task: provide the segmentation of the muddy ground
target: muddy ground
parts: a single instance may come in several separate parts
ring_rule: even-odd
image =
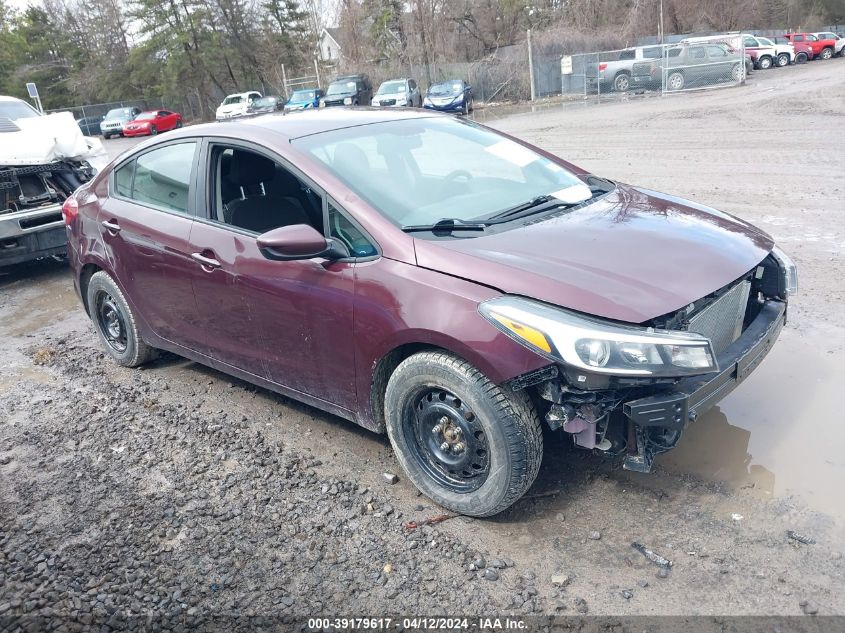
[[[845,614],[845,435],[835,403],[845,379],[845,260],[845,149],[845,58],[756,73],[745,88],[590,106],[543,107],[499,118],[483,113],[489,124],[537,143],[599,174],[685,196],[736,214],[771,232],[800,265],[801,288],[779,345],[746,383],[687,431],[676,451],[661,458],[654,474],[638,476],[549,436],[541,476],[525,498],[503,515],[487,520],[456,518],[411,530],[402,525],[441,514],[402,477],[386,440],[343,421],[169,354],[140,371],[121,368],[104,359],[63,264],[44,262],[0,270],[0,622],[19,623],[21,614],[59,615],[78,624],[103,623],[116,630],[128,628],[138,614],[154,614],[165,628],[178,621],[189,628],[210,614],[304,615],[409,613],[686,614]],[[674,563],[666,574],[630,546],[640,541]],[[814,545],[787,539],[787,529],[809,536]],[[107,141],[112,153],[131,145],[132,140]],[[386,484],[384,472],[400,474],[399,484]]]

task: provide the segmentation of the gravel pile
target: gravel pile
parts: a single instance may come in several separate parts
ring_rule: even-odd
[[[197,411],[202,400],[165,403],[142,370],[134,374],[132,387],[114,385],[100,367],[110,361],[92,356],[91,348],[56,339],[30,352],[31,357],[57,375],[55,382],[0,395],[0,458],[0,624],[36,623],[39,617],[67,621],[67,630],[106,625],[110,630],[133,629],[152,615],[154,627],[193,629],[221,616],[249,630],[262,620],[244,620],[243,615],[266,616],[276,624],[286,615],[417,613],[447,615],[446,606],[460,604],[462,614],[500,612],[512,603],[534,610],[533,596],[516,570],[503,563],[478,566],[484,555],[430,525],[407,530],[404,519],[375,492],[349,478],[322,478],[319,460],[266,438],[248,419],[222,411],[210,417]],[[526,599],[512,600],[515,587]]]

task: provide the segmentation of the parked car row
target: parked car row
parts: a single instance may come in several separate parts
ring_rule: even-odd
[[[691,37],[669,46],[637,46],[619,51],[617,59],[603,59],[600,54],[598,61],[585,65],[585,79],[588,91],[606,91],[625,92],[633,88],[659,88],[665,80],[667,90],[679,90],[690,86],[740,80],[743,66],[747,75],[755,69],[762,70],[842,55],[845,47],[845,38],[830,32],[814,33],[790,33],[780,37],[770,38],[748,34]],[[740,37],[744,52],[735,46]]]
[[[384,81],[374,93],[370,78],[365,74],[339,76],[330,83],[325,92],[318,88],[304,88],[295,90],[287,101],[277,96],[262,96],[260,92],[250,92],[228,95],[217,109],[216,120],[221,121],[247,116],[281,111],[287,113],[323,107],[344,106],[414,107],[469,114],[473,109],[473,95],[471,86],[459,78],[432,84],[424,96],[416,80],[412,78],[401,78]]]
[[[110,110],[104,115],[84,117],[76,120],[77,125],[84,136],[94,136],[101,135],[106,139],[116,136],[138,136],[155,135],[162,132],[180,128],[183,124],[183,118],[181,114],[167,110],[153,110],[143,111],[138,107],[122,107]]]

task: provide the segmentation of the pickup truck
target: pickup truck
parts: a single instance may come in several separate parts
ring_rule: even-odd
[[[836,49],[836,40],[830,39],[822,39],[811,33],[786,33],[783,37],[793,43],[804,43],[808,45],[810,49],[810,59],[815,59],[819,58],[825,60],[832,58]]]
[[[776,38],[772,39],[760,36],[750,36],[759,44],[764,47],[774,48],[775,52],[775,65],[779,67],[783,67],[793,63],[797,63],[797,57],[798,51],[794,45],[782,38]],[[748,46],[748,42],[746,42],[746,49]]]
[[[66,231],[62,216],[62,206],[65,200],[78,187],[89,180],[109,162],[101,140],[84,136],[70,112],[43,115],[22,100],[12,97],[0,96],[0,267],[41,258],[66,255]]]
[[[632,69],[631,83],[635,86],[653,87],[661,85],[665,73],[666,90],[675,91],[690,87],[713,85],[718,83],[737,82],[742,80],[745,61],[740,53],[723,43],[710,43],[692,44],[682,43],[666,50],[666,58],[635,63]]]
[[[813,34],[821,40],[830,40],[834,41],[834,54],[840,56],[840,57],[845,56],[845,37],[833,32],[818,32]]]
[[[633,73],[633,68],[636,63],[651,60],[657,60],[661,58],[662,50],[660,46],[647,46],[628,48],[617,52],[607,53],[599,53],[597,62],[587,63],[585,67],[586,80],[588,92],[595,92],[599,90],[606,92],[612,91],[625,92],[631,87],[631,77]]]
[[[776,65],[782,66],[787,65],[791,60],[790,51],[783,47],[783,58],[778,58],[777,47],[771,43],[766,44],[754,36],[747,34],[725,34],[712,36],[690,37],[680,41],[685,44],[706,44],[721,43],[727,45],[731,49],[737,49],[741,37],[746,54],[751,57],[752,63],[754,69],[766,70]]]

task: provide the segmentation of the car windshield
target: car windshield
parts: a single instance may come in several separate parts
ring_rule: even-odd
[[[376,94],[394,94],[404,92],[406,91],[406,82],[403,80],[398,80],[394,81],[387,81],[381,84]]]
[[[108,119],[120,119],[131,118],[132,114],[131,109],[127,108],[121,108],[117,109],[113,109],[108,111],[105,118]]]
[[[238,95],[235,95],[226,97],[222,105],[227,105],[243,103],[244,99],[242,96]]]
[[[38,112],[28,104],[22,101],[0,101],[0,118],[6,118],[12,120],[41,116]]]
[[[327,91],[327,96],[354,93],[356,90],[356,81],[340,81],[331,83]]]
[[[294,102],[303,101],[310,101],[314,99],[316,92],[313,90],[296,90],[291,96],[290,101]]]
[[[155,118],[157,114],[156,112],[143,112],[137,116],[135,120],[150,120]]]
[[[292,143],[320,161],[352,190],[397,226],[426,225],[447,218],[462,222],[479,220],[543,196],[551,196],[570,201],[573,192],[584,193],[576,202],[590,198],[590,192],[580,179],[553,161],[524,146],[471,122],[435,117],[383,122],[329,131],[295,139]]]
[[[264,97],[256,100],[255,99],[254,106],[259,107],[270,107],[275,106],[277,102],[276,98],[272,97]]]
[[[455,95],[463,91],[463,85],[461,81],[450,81],[432,85],[429,89],[429,95],[436,96]]]

